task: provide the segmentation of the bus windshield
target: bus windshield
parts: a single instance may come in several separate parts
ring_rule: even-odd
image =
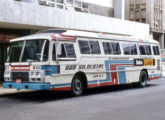
[[[46,61],[48,60],[49,46],[49,41],[47,40],[43,40],[39,39],[41,40],[28,40],[24,41],[12,42],[10,45],[9,53],[8,57],[7,62],[41,62]]]

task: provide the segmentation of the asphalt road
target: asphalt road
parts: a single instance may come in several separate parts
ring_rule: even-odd
[[[148,86],[144,88],[139,88],[133,85],[126,85],[110,87],[103,88],[93,89],[86,91],[84,95],[80,97],[73,97],[67,92],[52,92],[33,92],[12,94],[2,95],[0,97],[0,120],[164,120],[165,118],[165,79],[161,79],[150,82]]]

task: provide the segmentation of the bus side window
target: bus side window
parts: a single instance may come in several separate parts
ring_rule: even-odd
[[[58,55],[59,58],[65,58],[66,57],[66,53],[64,45],[65,44],[61,44],[61,55]]]
[[[93,54],[100,54],[101,53],[98,41],[89,41],[91,52]]]
[[[128,43],[124,43],[122,44],[123,50],[125,55],[137,55],[137,51],[136,44]]]
[[[117,55],[121,54],[119,43],[113,42],[103,42],[104,53],[106,54],[110,54]]]
[[[154,46],[152,47],[153,49],[154,55],[160,55],[159,48],[158,46]]]
[[[145,49],[144,45],[140,45],[139,48],[141,56],[142,55],[146,55]]]
[[[123,50],[125,55],[131,55],[131,53],[130,49],[129,44],[125,43],[122,44]]]
[[[53,61],[57,60],[56,59],[56,48],[55,50],[56,47],[54,43],[53,48],[52,54],[53,52],[52,57]]]
[[[107,54],[113,54],[112,46],[110,42],[103,42],[104,53]]]
[[[76,57],[74,48],[73,44],[65,44],[65,48],[67,53],[67,57],[71,58],[75,58]]]
[[[114,43],[113,41],[112,45],[113,53],[114,55],[118,55],[121,54],[119,43]]]
[[[146,53],[147,55],[151,55],[151,49],[150,45],[146,45],[145,48],[146,46]]]
[[[79,45],[81,54],[90,54],[90,50],[89,46],[88,41],[79,41]]]
[[[64,43],[66,44],[61,44],[61,54],[56,56],[60,57],[58,58],[75,58],[76,57],[74,48],[73,44],[69,43]]]
[[[151,49],[150,45],[141,45],[139,46],[140,54],[143,55],[151,55],[152,53],[151,54]]]

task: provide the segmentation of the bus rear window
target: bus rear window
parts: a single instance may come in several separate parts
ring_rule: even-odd
[[[141,56],[142,55],[151,55],[151,49],[150,45],[140,45],[139,48]]]
[[[153,49],[154,55],[160,55],[159,48],[158,46],[153,46]]]

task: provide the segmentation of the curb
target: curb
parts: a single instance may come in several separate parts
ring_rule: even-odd
[[[11,94],[23,92],[30,92],[32,90],[21,90],[13,89],[3,88],[1,84],[0,86],[0,94],[1,96],[7,94]]]

